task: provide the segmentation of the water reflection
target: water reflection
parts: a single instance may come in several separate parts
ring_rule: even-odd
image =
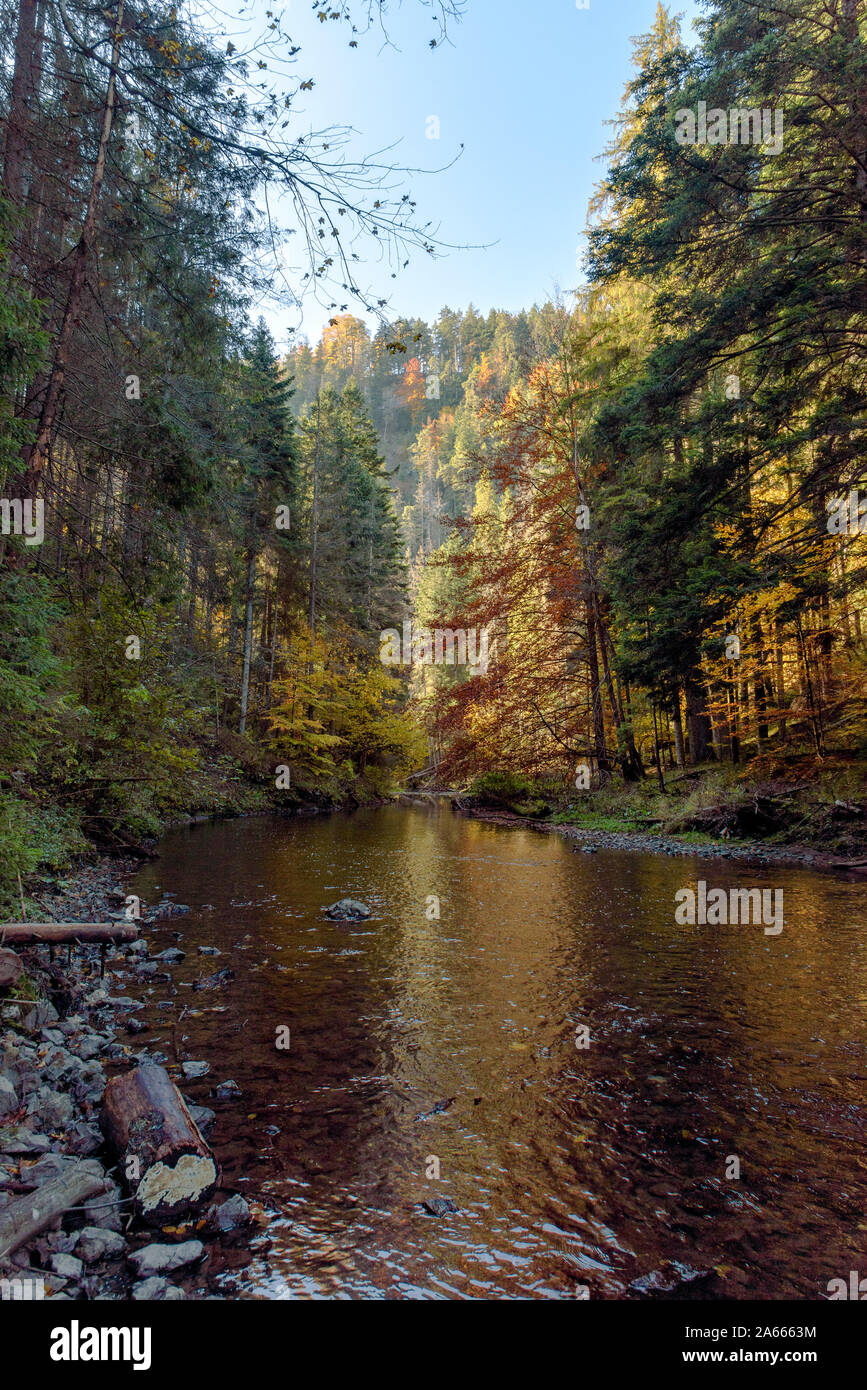
[[[576,853],[559,837],[492,827],[437,809],[392,808],[309,821],[264,818],[192,827],[165,839],[160,860],[139,874],[133,890],[151,902],[166,890],[193,910],[151,933],[158,950],[179,930],[187,957],[147,999],[155,1046],[171,1054],[170,1031],[183,1006],[186,1054],[211,1061],[211,1077],[183,1084],[186,1094],[219,1110],[213,1135],[227,1184],[261,1200],[272,1216],[251,1242],[214,1260],[225,1292],[236,1297],[525,1297],[633,1297],[629,1283],[658,1269],[674,1297],[819,1298],[830,1279],[865,1265],[864,1051],[867,1034],[867,914],[860,886],[805,872],[614,852]],[[674,894],[702,877],[715,886],[784,888],[786,928],[775,938],[758,926],[682,927],[674,923]],[[375,910],[365,923],[331,923],[320,909],[342,895],[362,898]],[[191,993],[191,981],[229,963],[237,975],[227,990]],[[244,1092],[236,1102],[208,1102],[211,1084],[232,1077]],[[458,1213],[432,1218],[417,1203],[435,1195],[452,1197]],[[291,1028],[291,1050],[276,1049],[276,1030]],[[590,1047],[576,1048],[577,1026],[589,1028]],[[197,955],[198,944],[218,947],[220,960]],[[451,1106],[420,1121],[416,1117],[453,1096]],[[439,898],[440,919],[429,920],[431,894]]]

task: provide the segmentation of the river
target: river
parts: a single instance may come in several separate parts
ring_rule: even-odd
[[[211,1063],[208,1077],[181,1082],[185,1095],[218,1111],[211,1137],[228,1188],[244,1193],[260,1216],[254,1234],[215,1253],[211,1288],[228,1297],[632,1299],[656,1287],[675,1298],[821,1298],[830,1279],[867,1271],[864,1084],[867,1067],[867,906],[862,886],[809,871],[607,850],[581,854],[559,835],[489,826],[438,807],[391,807],[309,819],[266,817],[197,825],[170,833],[130,888],[151,904],[167,893],[192,911],[145,931],[155,951],[177,943],[187,957],[143,992],[147,1047],[172,1059],[172,1026],[187,1058]],[[759,926],[676,925],[675,893],[702,878],[710,885],[783,888],[786,926],[777,936]],[[367,922],[332,923],[320,909],[344,896],[360,897],[374,910]],[[192,991],[192,981],[228,965],[236,977],[224,988]],[[231,1077],[242,1090],[235,1100],[210,1099],[211,1087]],[[449,1197],[458,1209],[437,1218],[418,1204]]]

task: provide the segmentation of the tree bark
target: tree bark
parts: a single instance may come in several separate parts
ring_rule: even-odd
[[[22,1244],[55,1224],[70,1208],[80,1206],[94,1196],[105,1192],[108,1185],[100,1165],[92,1161],[82,1160],[62,1175],[44,1184],[34,1192],[11,1201],[0,1214],[0,1259],[10,1254]]]
[[[162,1224],[207,1200],[213,1194],[219,1175],[215,1158],[198,1130],[181,1095],[163,1067],[148,1064],[110,1079],[105,1092],[101,1122],[106,1139],[118,1156],[122,1175],[134,1198],[138,1212],[148,1224]]]
[[[138,938],[138,928],[134,921],[126,922],[91,923],[0,923],[0,943],[17,944],[58,944],[126,942]]]
[[[109,75],[100,136],[85,216],[73,257],[68,293],[44,398],[35,440],[24,449],[25,473],[19,485],[23,496],[34,496],[39,486],[46,456],[54,433],[73,336],[83,298],[88,263],[93,245],[97,212],[105,171],[108,146],[114,118],[116,82],[125,0],[119,0],[115,19]]]
[[[247,554],[247,570],[245,596],[244,638],[239,730],[240,734],[245,734],[248,707],[253,625],[253,595],[255,572],[255,550],[251,541]]]

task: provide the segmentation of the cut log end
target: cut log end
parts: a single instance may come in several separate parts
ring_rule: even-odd
[[[143,1219],[149,1222],[162,1222],[208,1200],[216,1188],[218,1176],[216,1164],[213,1158],[189,1153],[181,1155],[174,1167],[162,1162],[155,1163],[148,1171],[136,1189],[135,1199]]]

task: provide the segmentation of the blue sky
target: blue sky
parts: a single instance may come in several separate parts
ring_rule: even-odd
[[[419,252],[395,282],[385,267],[368,264],[367,276],[379,295],[390,297],[392,313],[433,319],[441,307],[516,310],[577,286],[581,277],[576,265],[588,201],[605,168],[596,158],[603,151],[631,69],[631,38],[651,28],[657,0],[590,0],[589,9],[578,9],[574,0],[541,0],[532,7],[523,0],[468,0],[462,21],[451,29],[450,42],[431,51],[427,41],[437,33],[429,11],[409,0],[390,16],[389,31],[395,47],[385,47],[369,34],[351,51],[345,25],[317,23],[307,0],[293,0],[284,12],[284,27],[302,48],[298,71],[316,80],[296,109],[294,130],[347,124],[357,132],[350,148],[358,155],[392,145],[394,162],[430,170],[448,163],[465,146],[456,164],[443,172],[413,176],[411,187],[424,221],[433,217],[445,242],[487,246],[482,250],[456,250],[435,261]],[[283,348],[298,316],[261,305]],[[308,300],[301,330],[314,342],[330,313]],[[687,0],[681,6],[687,40],[696,6]],[[439,118],[439,139],[426,138],[430,116]]]

